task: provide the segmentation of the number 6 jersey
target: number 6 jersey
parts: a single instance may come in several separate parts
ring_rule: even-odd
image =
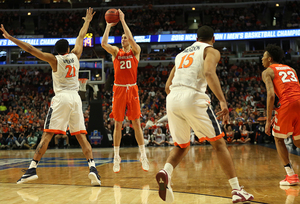
[[[57,71],[55,72],[52,71],[53,87],[54,91],[56,94],[64,90],[74,90],[78,91],[79,87],[78,74],[80,66],[79,61],[77,57],[74,53],[68,53],[70,54],[61,55],[57,55],[55,56],[57,60]]]
[[[121,48],[118,53],[113,62],[114,66],[114,74],[115,76],[114,83],[119,85],[134,84],[136,83],[137,77],[138,60],[136,58],[131,49],[130,50],[129,52],[124,52]]]
[[[290,67],[286,65],[280,64],[273,64],[269,66],[273,71],[274,73],[273,85],[274,83],[274,90],[279,99],[279,101],[281,105],[285,105],[286,102],[292,103],[293,101],[300,100],[300,86],[297,75],[294,70]]]

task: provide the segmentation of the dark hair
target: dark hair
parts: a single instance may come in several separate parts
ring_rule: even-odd
[[[59,54],[64,54],[68,52],[69,44],[69,42],[68,41],[64,39],[62,39],[58,40],[55,44],[55,51]]]
[[[209,41],[213,38],[214,34],[214,30],[210,27],[205,25],[205,26],[200,27],[197,32],[197,36],[198,40],[203,41]]]
[[[282,51],[281,47],[277,46],[274,44],[268,44],[266,48],[266,50],[269,54],[271,58],[272,58],[274,62],[280,62],[282,59],[284,55],[283,50]]]

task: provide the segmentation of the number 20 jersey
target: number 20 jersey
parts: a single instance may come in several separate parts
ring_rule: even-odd
[[[300,86],[299,81],[297,75],[292,68],[286,65],[282,64],[273,64],[269,66],[273,71],[274,73],[273,85],[274,83],[274,90],[279,99],[280,104],[284,106],[287,102],[291,103],[297,100],[300,100]]]
[[[204,73],[204,51],[206,47],[211,47],[211,45],[197,41],[176,56],[175,62],[175,66],[176,70],[170,87],[171,91],[173,88],[182,86],[191,88],[203,94],[204,99],[209,99],[205,94],[207,86],[207,82]]]
[[[130,52],[124,52],[121,48],[118,53],[113,62],[115,75],[114,83],[119,85],[134,84],[136,83],[137,79],[137,75],[138,61],[130,48]]]
[[[74,53],[68,53],[70,54],[61,55],[57,55],[55,56],[57,60],[57,71],[55,72],[52,71],[53,87],[54,91],[57,95],[60,91],[69,90],[73,90],[78,91],[79,87],[78,74],[80,67],[79,61],[77,57]]]

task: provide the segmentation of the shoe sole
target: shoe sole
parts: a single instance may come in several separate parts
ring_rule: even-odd
[[[20,184],[35,180],[39,179],[38,178],[38,176],[36,175],[29,177],[25,179],[21,179],[21,181],[18,181],[17,184]]]
[[[101,181],[99,180],[98,179],[96,174],[92,172],[90,172],[88,176],[88,177],[91,181],[91,185],[96,185],[94,186],[99,185],[101,186]]]
[[[300,182],[288,183],[288,181],[286,185],[286,183],[281,184],[280,182],[280,186],[292,186],[300,184],[298,183]]]
[[[167,186],[168,184],[168,177],[166,173],[162,171],[161,171],[157,173],[156,178],[159,188],[159,194],[160,198],[164,201],[166,201]]]
[[[150,170],[145,170],[142,166],[143,171],[148,172]]]

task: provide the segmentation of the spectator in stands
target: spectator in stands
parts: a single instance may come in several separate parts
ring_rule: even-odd
[[[145,146],[150,146],[152,144],[151,139],[151,135],[149,133],[149,129],[144,129],[144,140]]]
[[[9,133],[6,139],[6,143],[9,148],[13,149],[17,147],[18,146],[20,146],[17,140],[17,139],[12,132],[9,132]]]
[[[27,143],[26,143],[23,145],[29,149],[31,149],[35,148],[36,144],[37,145],[38,138],[34,136],[33,132],[30,132],[28,136],[27,137]]]
[[[128,121],[126,121],[122,130],[122,141],[123,145],[128,146],[136,146],[134,142],[135,141],[134,132],[133,128],[130,127],[130,122]]]
[[[1,102],[0,110],[0,114],[3,115],[5,115],[6,114],[7,108],[4,103],[5,102]]]
[[[153,141],[154,144],[160,146],[164,144],[166,139],[166,136],[163,132],[162,134],[162,130],[163,129],[159,128],[157,129],[157,133],[154,134],[154,138],[155,138]]]
[[[4,138],[2,133],[0,133],[0,149],[5,149],[9,146],[5,145],[7,144],[5,138]]]
[[[25,143],[26,145],[27,139],[24,134],[25,133],[20,133],[18,137],[19,148],[20,147],[21,149],[24,145]]]

